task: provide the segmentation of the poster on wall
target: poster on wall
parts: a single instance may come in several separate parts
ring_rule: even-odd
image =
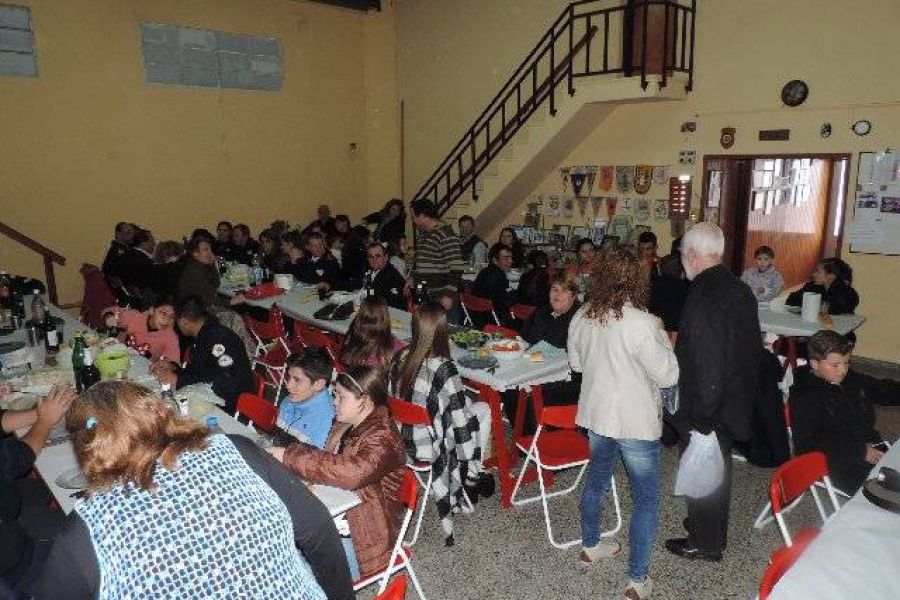
[[[562,182],[562,193],[566,194],[568,186],[570,171],[570,167],[564,167],[560,169],[560,174]]]
[[[561,203],[562,203],[561,196],[553,194],[546,197],[546,216],[551,217],[558,217],[560,213]]]
[[[613,185],[615,174],[615,166],[601,166],[599,172],[598,188],[602,191],[610,191]]]
[[[653,205],[653,209],[654,219],[657,221],[665,221],[668,217],[668,199],[659,199],[654,201]]]
[[[586,174],[583,167],[577,166],[570,169],[570,178],[574,194],[577,198],[582,196],[583,189],[586,178]]]
[[[627,193],[632,190],[634,179],[634,166],[616,166],[616,183],[618,191],[622,193]]]
[[[632,228],[632,218],[630,215],[618,214],[611,219],[608,228],[608,233],[617,237],[621,240],[629,240]]]
[[[667,181],[668,173],[668,166],[653,166],[652,181],[653,185],[661,186],[666,185]]]
[[[707,199],[707,206],[712,207],[720,207],[721,195],[722,170],[713,170],[709,172],[709,182]]]
[[[653,167],[652,165],[635,165],[634,185],[634,189],[637,194],[646,194],[650,189],[652,183]]]
[[[634,201],[634,221],[637,223],[645,224],[649,222],[651,214],[650,200],[645,198],[636,198]]]

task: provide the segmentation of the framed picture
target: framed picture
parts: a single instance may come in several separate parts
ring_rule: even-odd
[[[619,237],[611,235],[605,235],[599,245],[600,251],[608,248],[615,247],[619,244]]]
[[[606,236],[607,226],[605,222],[604,223],[596,225],[593,230],[591,237],[592,240],[595,245],[600,245]]]
[[[578,226],[571,229],[571,243],[574,245],[580,240],[584,238],[591,238],[591,231],[589,227],[583,226]]]
[[[568,242],[571,227],[567,224],[558,224],[554,226],[553,231],[554,243],[564,245]]]

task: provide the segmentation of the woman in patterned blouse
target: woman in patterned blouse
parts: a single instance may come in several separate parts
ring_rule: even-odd
[[[76,600],[83,598],[291,598],[315,600],[354,597],[341,542],[327,509],[290,473],[246,437],[222,435],[175,415],[166,404],[144,387],[128,382],[110,381],[96,384],[77,399],[67,418],[76,458],[86,481],[84,497],[77,500],[65,528],[51,552],[44,575],[41,598]]]

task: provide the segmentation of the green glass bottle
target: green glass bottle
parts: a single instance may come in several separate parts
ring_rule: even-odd
[[[83,332],[78,332],[75,336],[72,348],[72,365],[77,393],[81,393],[84,389],[82,381],[82,372],[84,367],[85,343]]]

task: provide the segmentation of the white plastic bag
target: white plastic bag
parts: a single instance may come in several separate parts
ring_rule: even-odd
[[[675,495],[681,495],[696,499],[707,497],[711,494],[722,484],[724,477],[724,461],[715,432],[705,435],[695,431],[690,431],[690,441],[681,458],[675,485]]]

